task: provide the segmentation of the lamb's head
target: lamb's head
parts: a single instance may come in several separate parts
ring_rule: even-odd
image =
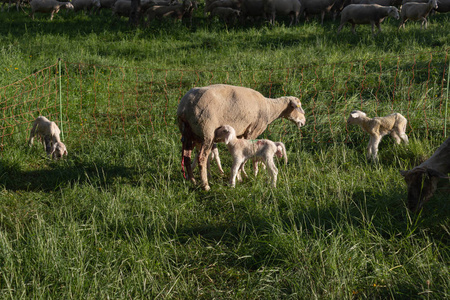
[[[58,159],[62,158],[63,155],[68,155],[68,152],[64,143],[60,142],[57,142],[53,144],[51,151],[49,154],[50,155],[51,155],[53,159]]]
[[[74,10],[74,7],[72,3],[68,2],[67,2],[62,6],[60,7],[63,9],[70,10]]]
[[[293,122],[297,125],[299,129],[303,126],[304,126],[306,122],[305,113],[298,98],[291,96],[287,96],[289,97],[282,97],[289,100],[289,105],[285,112],[283,113],[282,117],[287,119]]]
[[[225,125],[220,127],[215,130],[215,136],[214,141],[219,142],[223,142],[226,144],[227,144],[231,141],[236,138],[236,134],[235,130],[232,126],[228,125]]]
[[[399,19],[399,12],[397,8],[393,6],[391,6],[389,7],[388,16],[392,17],[396,19]]]
[[[366,117],[366,115],[364,112],[357,110],[355,110],[351,112],[349,117],[347,121],[347,124],[358,124],[360,123],[362,119]]]
[[[417,167],[407,171],[400,171],[401,175],[403,175],[408,186],[407,207],[412,211],[416,211],[420,210],[424,203],[428,201],[433,195],[437,188],[437,184],[440,178],[448,178],[445,175],[435,170],[421,167]]]

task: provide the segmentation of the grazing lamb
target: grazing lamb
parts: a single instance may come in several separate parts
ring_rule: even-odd
[[[225,7],[234,9],[239,10],[241,5],[239,1],[237,0],[217,0],[212,2],[207,1],[209,2],[205,5],[204,14],[205,16],[209,11],[210,13],[216,8],[221,7]]]
[[[355,28],[356,24],[371,24],[372,28],[372,34],[375,35],[375,25],[377,26],[378,32],[382,32],[381,31],[380,23],[388,16],[396,18],[394,19],[399,19],[399,13],[397,8],[393,6],[382,6],[375,4],[352,4],[347,6],[342,10],[341,15],[341,21],[336,34],[339,34],[344,25],[348,22],[352,24],[352,32],[356,34]]]
[[[54,16],[54,14],[59,12],[60,9],[74,10],[74,6],[69,2],[61,2],[54,0],[34,0],[30,2],[31,10],[32,10],[30,14],[31,17],[34,21],[34,15],[36,12],[45,13],[50,13],[51,15],[50,20],[52,20]]]
[[[370,140],[368,145],[367,154],[367,159],[373,158],[373,161],[377,159],[378,146],[383,136],[390,134],[398,145],[401,141],[408,143],[408,137],[405,132],[406,131],[407,119],[400,114],[396,113],[383,117],[368,118],[364,112],[357,110],[351,112],[346,124],[354,124],[358,125],[366,132],[370,134]]]
[[[400,14],[401,18],[401,22],[399,26],[399,30],[402,26],[404,28],[407,20],[419,21],[420,20],[422,21],[421,28],[427,28],[427,18],[432,9],[437,9],[438,5],[437,0],[430,0],[426,3],[421,3],[411,2],[403,4],[401,10]]]
[[[53,154],[53,158],[59,158],[67,154],[66,146],[61,142],[60,137],[60,130],[55,122],[50,122],[47,118],[43,116],[39,116],[34,120],[32,128],[30,132],[30,136],[28,144],[31,147],[34,141],[35,136],[42,138],[44,143],[45,149],[49,157]]]
[[[301,7],[299,0],[264,0],[264,10],[269,20],[270,24],[274,25],[276,15],[286,15],[290,16],[290,22],[289,27],[293,24],[298,24],[298,18],[300,13]]]
[[[240,15],[240,10],[232,9],[234,8],[224,7],[215,7],[210,13],[210,18],[217,16],[217,17],[228,25],[233,25],[238,19]]]
[[[448,138],[434,153],[430,158],[418,166],[410,170],[404,171],[400,171],[401,175],[403,175],[408,187],[407,206],[412,211],[417,211],[421,209],[424,203],[428,201],[433,195],[437,188],[437,185],[440,178],[449,178],[447,174],[450,173],[450,138]]]
[[[190,180],[195,183],[190,163],[192,151],[197,142],[200,146],[199,157],[199,164],[202,188],[206,190],[210,189],[207,176],[207,160],[214,142],[214,133],[216,129],[224,124],[228,124],[234,128],[237,136],[249,139],[254,139],[264,132],[268,125],[279,118],[285,118],[295,123],[299,128],[305,124],[306,120],[299,98],[288,96],[274,99],[264,97],[261,93],[249,88],[220,84],[193,88],[184,95],[179,104],[177,111],[178,124],[182,135],[182,155],[183,163],[187,170]]]
[[[257,158],[263,161],[267,167],[270,176],[272,180],[271,182],[273,187],[275,188],[277,179],[278,170],[276,167],[273,159],[274,155],[279,155],[287,157],[286,154],[284,145],[280,147],[272,141],[265,139],[257,140],[237,139],[235,129],[229,125],[225,125],[215,129],[215,139],[225,143],[233,158],[232,170],[230,177],[230,185],[235,188],[236,178],[239,171],[246,160],[253,158]],[[278,145],[280,145],[279,141]],[[287,160],[285,160],[286,164]]]

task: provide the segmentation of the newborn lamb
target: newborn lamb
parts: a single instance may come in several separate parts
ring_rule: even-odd
[[[267,169],[272,180],[272,185],[275,189],[277,178],[278,170],[275,165],[273,159],[274,155],[281,156],[285,155],[285,162],[287,162],[287,158],[284,144],[279,143],[279,147],[275,142],[264,139],[259,140],[237,139],[234,128],[228,125],[224,125],[215,130],[215,140],[217,141],[224,142],[232,155],[233,159],[232,169],[230,179],[230,186],[235,187],[236,178],[241,167],[247,159],[257,158],[263,161],[267,167]]]
[[[384,117],[380,117],[368,118],[364,112],[356,110],[352,111],[347,121],[347,124],[354,124],[358,125],[366,132],[370,134],[370,140],[368,145],[367,154],[367,159],[373,158],[373,161],[377,159],[378,146],[383,136],[390,134],[398,145],[403,140],[407,145],[408,141],[408,137],[405,132],[406,131],[407,119],[399,113],[394,113]]]
[[[64,155],[68,154],[66,147],[60,140],[60,130],[55,122],[50,122],[46,117],[40,116],[34,120],[32,128],[30,134],[29,142],[28,143],[31,148],[35,136],[39,137],[43,139],[43,143],[48,156],[52,156],[54,158],[60,158]]]

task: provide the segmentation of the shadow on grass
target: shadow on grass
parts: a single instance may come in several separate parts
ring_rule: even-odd
[[[63,163],[57,163],[51,162],[51,168],[27,171],[22,170],[18,164],[9,162],[2,159],[0,162],[0,185],[3,185],[7,190],[16,191],[22,190],[27,191],[43,191],[47,192],[57,190],[60,186],[64,186],[70,183],[87,183],[93,185],[106,186],[118,181],[127,181],[132,180],[135,171],[127,167],[110,165],[104,162],[92,163],[79,163],[69,166]]]

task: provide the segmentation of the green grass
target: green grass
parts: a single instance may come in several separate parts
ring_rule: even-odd
[[[355,37],[347,27],[336,37],[337,22],[328,20],[322,28],[317,20],[290,28],[282,24],[272,28],[263,23],[227,28],[217,21],[208,22],[198,13],[192,27],[165,22],[138,29],[129,28],[125,20],[114,22],[106,11],[98,17],[59,13],[52,22],[42,15],[33,21],[24,14],[12,11],[0,14],[0,86],[9,85],[63,59],[63,98],[65,137],[70,156],[59,162],[48,161],[41,146],[26,146],[30,118],[41,111],[58,116],[59,106],[54,104],[53,68],[30,77],[30,87],[49,79],[44,88],[17,95],[26,85],[2,89],[0,103],[23,104],[2,109],[2,121],[14,114],[14,134],[3,137],[0,155],[0,298],[5,299],[52,298],[57,299],[150,299],[157,298],[180,299],[362,299],[445,299],[450,295],[449,252],[450,236],[448,188],[441,188],[420,214],[412,214],[405,208],[406,186],[398,171],[413,167],[428,157],[443,141],[443,101],[446,91],[442,76],[448,65],[449,14],[432,16],[427,31],[420,30],[420,24],[408,23],[405,30],[397,31],[395,20],[386,20],[382,25],[383,33],[372,38],[369,26],[360,26]],[[294,124],[277,120],[263,136],[286,142],[289,164],[277,163],[280,172],[277,189],[268,188],[266,172],[250,177],[231,190],[213,164],[210,192],[204,192],[182,178],[179,133],[175,125],[175,109],[180,97],[193,85],[226,80],[231,83],[254,87],[267,95],[299,94],[308,117],[300,136]],[[380,144],[380,164],[366,162],[365,151],[368,137],[355,128],[345,128],[346,113],[361,106],[372,115],[388,113],[392,108],[408,112],[410,144],[397,146],[387,137]],[[231,160],[224,146],[219,145],[225,172],[230,170]],[[347,62],[360,61],[350,79]],[[135,69],[140,67],[137,94],[134,80]],[[154,117],[151,124],[136,112]],[[379,85],[380,61],[384,67]],[[130,85],[121,81],[123,71]],[[151,84],[153,95],[144,91]],[[431,50],[433,67],[428,68]],[[137,131],[134,119],[142,126]],[[428,124],[422,122],[425,111]]]

